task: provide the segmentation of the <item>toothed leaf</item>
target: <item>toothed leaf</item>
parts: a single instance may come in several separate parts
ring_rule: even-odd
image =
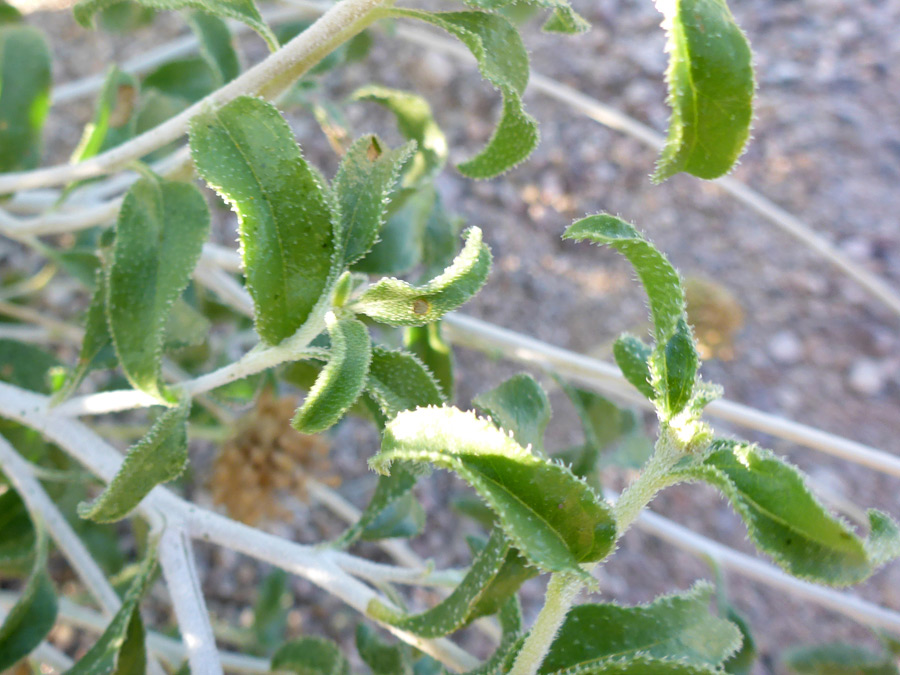
[[[187,400],[179,405],[162,413],[145,436],[129,449],[119,471],[100,496],[91,503],[81,503],[78,508],[79,516],[98,522],[112,522],[125,518],[156,485],[173,480],[182,474],[188,464],[187,441],[187,421],[190,405]]]
[[[580,241],[585,239],[601,245],[609,245],[624,255],[633,265],[647,292],[657,342],[664,345],[675,332],[678,324],[685,315],[685,300],[679,276],[667,259],[630,224],[616,217],[605,214],[598,214],[581,219],[568,227],[562,238]]]
[[[578,563],[599,560],[611,550],[615,537],[615,525],[610,507],[566,468],[525,450],[508,435],[486,420],[454,408],[429,407],[400,414],[386,426],[380,452],[369,461],[372,468],[382,473],[388,473],[393,462],[431,465],[454,471],[474,488],[497,514],[499,523],[513,544],[534,564],[548,571],[569,572],[586,577]]]
[[[529,69],[527,52],[516,29],[501,15],[483,12],[446,12],[434,13],[405,9],[387,9],[381,11],[384,16],[418,19],[435,25],[452,34],[465,44],[476,58],[482,75],[502,93],[503,107],[500,121],[487,145],[475,156],[457,167],[461,173],[471,178],[491,178],[508,170],[525,159],[538,144],[537,122],[523,110],[521,98],[528,81]]]
[[[749,137],[753,113],[753,100],[755,85],[750,46],[724,0],[656,0],[664,16],[663,24],[668,36],[669,65],[667,75],[669,90],[669,104],[672,109],[667,142],[660,156],[653,181],[660,182],[683,170],[705,180],[716,178],[730,171],[742,153]]]
[[[330,640],[314,636],[305,636],[286,643],[280,647],[272,657],[270,666],[272,670],[290,672],[299,675],[350,675],[351,671],[349,663],[340,650],[337,644]]]
[[[479,599],[497,574],[504,562],[510,544],[501,530],[495,529],[486,546],[479,552],[463,579],[447,598],[431,609],[417,615],[404,615],[376,600],[370,602],[367,608],[367,614],[375,619],[426,638],[435,638],[454,632],[465,624]]]
[[[402,411],[424,406],[444,404],[445,399],[435,380],[418,358],[407,352],[390,350],[376,346],[373,351],[366,387],[367,392],[373,397],[388,418],[392,418]]]
[[[626,379],[650,401],[656,400],[657,394],[651,383],[649,360],[653,350],[637,337],[625,333],[614,342],[613,352],[616,362]]]
[[[371,250],[384,224],[389,198],[397,183],[401,169],[412,153],[414,144],[407,144],[395,150],[387,149],[376,135],[368,135],[360,138],[350,147],[341,162],[334,180],[334,190],[340,205],[341,221],[341,248],[344,265],[351,265]]]
[[[241,251],[248,288],[254,301],[257,331],[266,343],[276,344],[295,333],[303,324],[336,276],[333,264],[337,248],[335,237],[337,218],[317,174],[304,160],[286,121],[271,104],[252,97],[241,97],[217,110],[200,114],[191,120],[191,141],[192,156],[201,175],[237,212],[240,224]]]
[[[334,425],[354,403],[361,393],[366,382],[372,356],[371,343],[368,331],[362,323],[352,318],[337,319],[332,315],[328,315],[326,322],[331,343],[331,349],[329,361],[319,374],[302,405],[297,411],[292,421],[292,426],[302,433],[310,434],[323,431]]]
[[[896,556],[900,549],[896,525],[886,516],[876,511],[870,511],[872,536],[864,541],[843,521],[832,516],[807,488],[799,471],[770,452],[748,444],[725,440],[715,442],[700,466],[683,470],[686,478],[706,481],[719,489],[729,500],[746,525],[751,540],[785,570],[797,577],[835,586],[844,586],[861,582],[875,571],[876,567]]]
[[[413,666],[407,645],[402,644],[388,644],[382,641],[368,625],[358,624],[356,631],[356,645],[360,656],[372,672],[372,675],[413,675]]]
[[[35,168],[40,161],[42,130],[50,104],[51,70],[51,55],[43,35],[33,27],[14,24],[0,25],[0,173]]]
[[[675,332],[664,345],[657,346],[651,362],[652,381],[655,389],[661,393],[662,404],[669,417],[676,415],[689,403],[693,394],[699,362],[699,358],[691,331],[684,319],[678,322]]]
[[[491,264],[490,250],[482,241],[481,229],[472,226],[465,234],[466,245],[450,266],[440,275],[423,285],[415,286],[394,278],[383,279],[364,292],[352,306],[352,310],[366,315],[381,323],[396,326],[414,326],[429,323],[462,305],[478,292],[487,279]]]
[[[209,232],[210,216],[205,200],[197,188],[190,184],[143,178],[134,184],[126,195],[118,217],[115,242],[107,282],[106,308],[110,333],[124,372],[134,387],[167,402],[171,400],[160,378],[160,363],[170,309],[187,285]]]
[[[658,598],[649,605],[625,607],[610,603],[579,605],[570,611],[539,670],[542,675],[565,669],[594,665],[609,659],[626,659],[640,655],[660,659],[669,659],[692,665],[717,667],[740,646],[741,634],[735,625],[710,613],[709,608],[713,588],[707,584],[698,584],[690,592]]]
[[[480,394],[473,399],[473,404],[488,414],[497,426],[512,433],[517,442],[524,447],[531,446],[538,453],[542,453],[544,432],[551,417],[550,403],[545,392],[539,383],[530,375],[522,373],[512,377],[490,391]]]

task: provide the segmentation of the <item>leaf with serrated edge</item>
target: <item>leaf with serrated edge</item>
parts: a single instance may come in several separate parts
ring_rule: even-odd
[[[606,214],[597,214],[578,220],[567,228],[562,238],[580,241],[586,239],[594,243],[610,246],[624,255],[634,267],[644,286],[648,296],[657,342],[664,345],[676,330],[678,322],[685,314],[685,301],[680,279],[676,271],[665,257],[630,224],[616,217]]]
[[[696,382],[699,359],[691,329],[682,318],[677,325],[676,331],[665,344],[658,344],[650,361],[652,385],[654,389],[661,392],[662,404],[670,417],[679,413],[691,400]]]
[[[156,567],[155,558],[155,542],[152,542],[124,598],[121,606],[101,636],[89,651],[68,671],[65,675],[102,675],[108,673],[115,675],[126,675],[127,671],[123,670],[124,658],[133,659],[134,640],[143,640],[142,632],[137,633],[142,627],[133,625],[135,621],[140,622],[138,604],[145,593]]]
[[[533,377],[525,373],[519,373],[491,390],[478,395],[473,400],[473,404],[488,414],[499,427],[511,432],[518,443],[526,448],[530,446],[537,452],[542,453],[544,432],[551,417],[550,403],[543,388]]]
[[[492,11],[517,5],[523,5],[538,8],[545,8],[553,10],[551,17],[541,26],[543,31],[571,34],[584,32],[590,29],[590,24],[573,9],[567,0],[465,0],[469,5]]]
[[[432,374],[448,402],[453,400],[455,386],[454,375],[454,362],[452,346],[444,339],[442,332],[442,322],[439,320],[424,326],[407,327],[404,333],[404,347],[417,356]]]
[[[463,304],[478,292],[485,283],[491,267],[491,251],[482,241],[482,234],[479,228],[473,227],[465,232],[466,245],[450,266],[441,274],[424,285],[416,286],[395,278],[382,279],[364,292],[356,302],[348,306],[354,311],[364,314],[381,323],[396,326],[417,326],[432,322]]]
[[[12,24],[0,26],[0,173],[34,168],[39,163],[41,154],[41,134],[50,103],[51,71],[51,55],[43,35],[34,27]]]
[[[219,17],[196,10],[187,13],[186,18],[199,43],[200,54],[215,74],[219,87],[229,82],[240,74],[240,65],[237,53],[234,48],[231,33],[226,23]]]
[[[373,675],[413,675],[413,669],[408,647],[404,644],[387,644],[380,639],[370,627],[364,624],[358,624],[356,631],[356,646],[361,658],[371,670]]]
[[[330,640],[314,636],[305,636],[282,644],[272,657],[270,666],[272,670],[296,673],[300,675],[350,675],[351,671],[349,663],[340,650],[337,644]]]
[[[885,557],[871,554],[869,548],[872,542],[860,539],[845,522],[832,516],[808,489],[799,471],[773,454],[750,444],[726,440],[715,441],[699,466],[685,469],[681,472],[686,479],[702,480],[715,486],[726,496],[745,523],[751,540],[785,570],[798,577],[836,586],[843,586],[858,583],[872,574],[877,566],[886,562]],[[871,511],[876,536],[897,528],[885,515]],[[876,544],[876,548],[890,553],[891,547],[890,535]],[[896,554],[897,541],[892,545]]]
[[[137,78],[112,66],[109,70],[98,98],[93,118],[86,126],[81,139],[72,156],[72,163],[83,161],[120,144],[135,135],[139,86]]]
[[[351,145],[341,162],[334,180],[333,188],[340,206],[341,220],[341,248],[344,265],[351,265],[365,255],[375,243],[385,221],[388,201],[398,181],[401,169],[414,150],[415,144],[409,143],[395,150],[388,149],[376,135],[368,135],[360,138]]]
[[[505,18],[497,14],[482,12],[428,12],[405,9],[381,9],[382,16],[418,19],[435,25],[452,34],[465,44],[476,58],[482,75],[502,93],[503,107],[500,121],[487,145],[475,156],[457,167],[461,173],[471,178],[481,179],[494,177],[512,168],[526,158],[537,145],[539,136],[536,121],[524,111],[521,98],[528,81],[529,69],[527,52],[517,31]]]
[[[446,599],[434,607],[422,613],[408,616],[391,609],[376,599],[370,602],[367,608],[367,614],[375,619],[426,638],[433,638],[443,636],[455,631],[464,625],[473,608],[491,581],[499,571],[505,559],[509,546],[507,538],[500,529],[495,529],[487,544],[477,556],[463,579]]]
[[[398,128],[405,138],[416,142],[416,151],[410,164],[404,173],[404,185],[410,186],[421,180],[428,180],[434,177],[445,165],[448,153],[448,145],[445,135],[433,118],[431,107],[425,99],[413,93],[371,84],[354,92],[350,99],[377,102],[389,110],[396,116]]]
[[[134,184],[125,196],[116,226],[116,236],[106,289],[106,309],[110,333],[123,370],[133,386],[165,402],[172,402],[160,379],[160,363],[170,308],[187,285],[209,232],[210,216],[206,202],[199,190],[191,184],[144,178]]]
[[[366,390],[378,403],[387,417],[392,418],[402,411],[424,406],[444,404],[445,399],[439,387],[428,370],[416,356],[408,352],[389,350],[376,345],[373,349],[371,364],[369,369]]]
[[[467,620],[471,621],[477,618],[494,614],[498,612],[503,613],[508,604],[509,600],[516,598],[515,594],[524,582],[538,575],[540,571],[529,563],[516,549],[510,548],[500,569],[483,591],[471,610]],[[501,615],[501,624],[503,620]]]
[[[585,666],[612,658],[620,659],[638,655],[675,660],[701,666],[716,667],[739,648],[741,641],[740,631],[730,622],[710,613],[709,607],[712,596],[712,586],[701,582],[689,592],[656,598],[650,605],[625,607],[610,603],[581,605],[574,608],[568,614],[539,670],[542,675],[579,666]]]
[[[182,474],[188,464],[187,441],[187,421],[190,405],[188,401],[184,401],[179,406],[166,410],[155,422],[147,434],[129,449],[119,471],[100,496],[93,502],[79,504],[78,511],[80,517],[98,522],[110,522],[119,520],[127,516],[156,485],[173,480]]]
[[[579,563],[600,560],[611,551],[615,537],[615,525],[610,507],[565,467],[533,454],[520,446],[509,435],[473,413],[451,408],[430,407],[402,413],[386,426],[380,452],[370,460],[370,467],[382,473],[388,473],[393,462],[433,465],[454,471],[474,488],[497,514],[502,527],[514,546],[534,564],[548,571],[574,573],[586,580],[591,578],[579,567]]]
[[[271,51],[276,51],[279,47],[279,43],[269,27],[263,19],[253,0],[134,0],[142,6],[155,9],[166,10],[194,9],[213,14],[220,17],[233,19],[244,23],[254,30],[265,40]],[[80,0],[73,8],[74,17],[83,27],[90,28],[95,14],[100,11],[120,1],[121,0]]]
[[[365,325],[353,318],[339,319],[330,313],[326,317],[326,324],[331,341],[331,349],[329,361],[319,374],[302,405],[297,411],[292,421],[292,426],[302,433],[310,434],[323,431],[334,425],[354,403],[365,386],[371,360],[371,342]]]
[[[219,109],[195,116],[191,122],[190,142],[193,159],[201,175],[237,212],[240,224],[241,252],[249,291],[254,301],[257,331],[266,343],[275,344],[294,334],[304,323],[321,297],[337,277],[335,230],[339,221],[316,172],[304,160],[286,121],[270,103],[251,97],[240,97]]]
[[[52,582],[46,570],[48,549],[47,539],[41,524],[36,523],[35,554],[31,573],[16,603],[11,609],[0,627],[0,671],[5,671],[37,647],[53,627],[57,613],[57,601]]]
[[[546,675],[721,675],[721,671],[714,668],[672,660],[656,658],[640,655],[625,659],[612,659],[585,666],[578,666],[557,671]]]
[[[783,660],[790,672],[806,675],[896,675],[900,673],[895,660],[890,654],[883,652],[876,652],[864,646],[844,643],[803,646],[791,649],[784,655]]]
[[[657,395],[650,381],[651,377],[648,362],[653,350],[636,336],[624,334],[614,342],[613,352],[615,360],[626,379],[649,400],[654,401]]]
[[[667,142],[660,156],[653,181],[660,182],[682,170],[706,180],[716,178],[730,171],[742,153],[750,135],[755,85],[750,46],[724,0],[656,0],[657,7],[664,15],[663,26],[667,33],[669,104],[672,109]]]

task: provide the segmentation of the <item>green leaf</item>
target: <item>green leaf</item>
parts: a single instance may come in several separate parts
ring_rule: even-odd
[[[439,27],[456,37],[466,45],[476,58],[483,77],[500,90],[503,98],[503,108],[500,121],[488,144],[474,157],[456,167],[461,173],[471,178],[491,178],[507,171],[525,159],[537,145],[539,135],[536,121],[523,110],[521,97],[528,83],[529,67],[527,52],[517,31],[505,18],[497,14],[481,12],[445,12],[435,13],[406,9],[383,9],[381,16],[419,19]]]
[[[515,600],[515,594],[524,582],[538,575],[540,571],[528,563],[527,559],[520,554],[516,549],[510,548],[499,571],[487,585],[471,610],[467,620],[471,620],[501,612],[501,623],[503,623],[503,613],[508,610],[509,600]]]
[[[623,334],[614,342],[613,351],[615,360],[626,379],[649,400],[653,401],[657,398],[657,394],[652,385],[649,360],[653,350],[641,340],[631,334]]]
[[[543,453],[543,440],[545,429],[551,418],[551,407],[545,391],[533,377],[521,372],[489,391],[478,395],[473,400],[473,404],[488,414],[498,427],[511,432],[518,443],[527,448],[533,448],[537,454]]]
[[[387,218],[380,232],[379,240],[366,255],[353,266],[352,271],[375,275],[401,274],[418,265],[422,257],[426,228],[435,204],[435,193],[432,186],[420,189],[403,189],[393,195],[387,211]]]
[[[350,99],[376,102],[388,109],[395,115],[399,129],[405,138],[416,142],[416,150],[404,174],[403,182],[405,186],[411,186],[423,181],[431,180],[442,170],[447,161],[448,151],[447,140],[443,132],[434,120],[431,108],[425,99],[413,93],[371,84],[354,92]]]
[[[502,633],[500,643],[492,656],[480,666],[473,670],[467,671],[467,675],[496,675],[508,672],[512,665],[512,659],[521,647],[522,619],[521,607],[517,597],[512,596],[502,605],[498,617]]]
[[[351,671],[349,663],[340,650],[337,644],[330,640],[313,636],[305,636],[286,643],[280,647],[271,659],[271,670],[285,671],[302,675],[350,675]]]
[[[353,318],[338,319],[330,312],[326,317],[326,323],[331,341],[330,359],[317,378],[307,397],[292,420],[292,424],[299,432],[310,434],[323,431],[334,425],[355,402],[365,386],[372,357],[371,341],[365,325]]]
[[[785,664],[792,672],[813,675],[896,675],[900,672],[894,658],[889,654],[882,652],[876,652],[861,646],[842,643],[827,644],[801,647],[790,650],[784,657]]]
[[[253,0],[137,0],[140,5],[149,8],[164,10],[195,9],[224,18],[228,18],[243,22],[253,29],[265,40],[271,51],[276,51],[279,47],[278,41],[261,16]],[[83,27],[90,28],[95,14],[107,7],[116,4],[119,0],[80,0],[73,8],[74,17]]]
[[[352,310],[366,315],[381,323],[396,326],[414,326],[429,323],[464,304],[485,284],[491,264],[491,251],[482,241],[482,234],[479,228],[473,227],[465,232],[465,246],[453,263],[440,275],[423,285],[415,286],[395,278],[382,279],[364,292],[356,302],[349,306]]]
[[[293,601],[293,596],[290,590],[287,574],[283,570],[277,569],[267,575],[262,581],[253,610],[253,622],[251,628],[256,642],[262,649],[262,653],[268,653],[277,645],[283,642],[287,628],[288,614]]]
[[[108,71],[96,104],[93,118],[85,127],[81,140],[73,153],[71,161],[75,163],[83,161],[120,144],[134,136],[136,126],[139,85],[137,80],[133,75],[120,71],[114,64]]]
[[[57,601],[52,582],[46,570],[48,549],[48,543],[42,526],[38,523],[35,528],[36,532],[34,561],[31,573],[16,603],[11,609],[0,627],[0,671],[5,671],[27,655],[43,641],[55,623],[57,612]]]
[[[368,541],[377,541],[382,539],[399,538],[409,538],[421,534],[424,528],[426,515],[423,508],[413,494],[406,493],[388,505],[366,524],[360,535],[360,539]]]
[[[20,342],[10,339],[0,338],[0,380],[28,390],[46,394],[50,392],[49,379],[49,372],[60,365],[59,359],[34,345]]]
[[[685,408],[693,396],[699,364],[699,358],[691,330],[685,320],[680,319],[675,332],[664,345],[657,346],[650,363],[652,376],[651,380],[654,389],[661,392],[662,404],[669,417],[676,415]]]
[[[304,160],[286,121],[272,105],[253,97],[240,97],[220,109],[195,116],[191,122],[190,142],[193,158],[200,174],[237,212],[240,223],[241,248],[248,289],[254,301],[257,331],[265,342],[274,345],[291,336],[303,325],[322,296],[337,278],[335,231],[338,221],[317,174]]]
[[[213,92],[220,86],[218,74],[203,57],[197,56],[170,61],[163,64],[147,75],[143,81],[143,89],[160,92],[165,95],[187,104],[196,102]]]
[[[195,346],[201,344],[207,339],[211,326],[210,320],[181,297],[177,299],[173,305],[168,318],[166,327],[165,350],[175,350],[190,346]]]
[[[659,159],[653,181],[660,182],[682,170],[704,179],[716,178],[728,172],[742,153],[749,137],[752,120],[755,85],[750,46],[729,10],[725,0],[673,0],[657,4],[664,14],[663,24],[668,37],[669,66],[667,72],[670,105],[672,110],[667,141]]]
[[[878,566],[899,552],[896,526],[886,515],[870,510],[872,535],[866,542],[857,536],[845,522],[832,516],[807,488],[799,471],[770,452],[749,444],[725,440],[715,441],[700,465],[682,471],[687,479],[703,480],[715,486],[726,496],[745,523],[751,540],[788,572],[798,577],[835,586],[843,586],[858,583],[872,574]]]
[[[35,168],[39,162],[41,153],[41,136],[44,123],[50,104],[51,71],[51,55],[43,35],[34,27],[12,24],[0,24],[0,173]]]
[[[392,418],[402,411],[424,406],[444,404],[445,399],[438,385],[427,369],[417,357],[407,352],[390,350],[377,346],[373,350],[366,386],[366,391],[379,405],[386,416]]]
[[[341,248],[344,265],[351,265],[371,250],[384,224],[390,195],[397,183],[401,169],[412,153],[413,144],[407,144],[396,150],[386,150],[382,141],[376,135],[368,135],[360,138],[348,149],[337,171],[333,187],[340,206],[341,220]]]
[[[608,660],[582,667],[577,667],[556,672],[552,675],[716,675],[722,672],[709,667],[639,655],[621,660]]]
[[[749,623],[745,617],[729,604],[725,608],[725,618],[737,626],[741,633],[742,641],[740,649],[723,662],[722,666],[725,672],[735,675],[751,675],[757,656],[756,644],[751,631]]]
[[[400,466],[388,476],[379,476],[374,493],[369,503],[355,524],[346,530],[332,545],[338,548],[345,548],[357,540],[370,528],[376,528],[383,514],[390,511],[393,505],[407,496],[416,483],[416,475]]]
[[[0,531],[2,535],[0,539],[0,574],[25,575],[29,572],[29,564],[35,551],[36,536],[34,527],[25,505],[20,496],[11,488],[4,486],[0,486],[5,491],[0,493]]]
[[[419,279],[427,279],[437,275],[451,263],[456,253],[457,242],[463,220],[458,217],[452,216],[445,210],[442,200],[434,190],[434,202],[429,216],[425,224],[422,240],[422,270]]]
[[[408,648],[403,644],[388,644],[382,641],[371,628],[363,624],[358,624],[356,631],[356,646],[361,658],[371,670],[373,675],[413,675],[413,669]]]
[[[21,23],[23,19],[22,15],[16,8],[4,1],[0,0],[0,25],[9,24]]]
[[[155,543],[151,543],[145,557],[131,583],[120,608],[101,636],[86,654],[68,671],[65,675],[132,675],[142,675],[142,670],[132,671],[126,669],[129,665],[142,662],[138,656],[144,637],[138,606],[149,585],[156,567],[155,558]]]
[[[233,45],[232,36],[226,23],[219,17],[199,11],[193,11],[186,14],[187,21],[199,42],[200,54],[216,77],[218,88],[236,78],[240,73],[240,65],[238,57]]]
[[[182,474],[188,464],[187,443],[187,421],[190,405],[186,399],[181,404],[162,413],[145,436],[129,449],[119,471],[101,495],[90,504],[85,503],[79,504],[78,511],[80,517],[98,522],[112,522],[126,517],[156,485],[173,480]]]
[[[587,576],[578,564],[602,559],[613,547],[615,536],[615,525],[610,507],[566,468],[525,450],[509,436],[486,420],[454,408],[429,407],[402,413],[386,426],[380,452],[370,460],[370,467],[387,474],[393,462],[428,464],[454,471],[474,488],[497,514],[500,524],[514,545],[534,564],[546,570]]]
[[[551,16],[544,24],[542,29],[547,32],[555,32],[569,34],[585,32],[590,28],[590,24],[582,17],[574,11],[567,0],[465,0],[469,5],[492,11],[496,10],[522,6],[530,8],[545,8],[554,10]]]
[[[733,624],[710,613],[709,608],[713,590],[710,585],[702,583],[685,593],[661,597],[646,606],[623,607],[612,603],[579,605],[570,611],[539,670],[543,674],[597,664],[610,659],[620,660],[640,655],[660,659],[670,659],[693,665],[716,667],[739,648],[741,637],[740,632]]]
[[[165,401],[169,401],[166,388],[160,380],[160,362],[170,309],[187,285],[209,231],[210,216],[204,197],[192,184],[144,178],[134,184],[125,196],[116,226],[116,237],[107,282],[106,307],[110,333],[124,372],[134,387]]]
[[[99,12],[98,23],[103,30],[114,33],[123,33],[133,31],[152,23],[156,15],[156,10],[146,7],[124,0],[126,1],[117,1],[109,5]]]
[[[147,655],[144,626],[139,612],[135,611],[131,615],[119,653],[113,675],[146,675]]]
[[[685,315],[685,301],[680,279],[678,274],[666,258],[630,224],[616,217],[606,214],[599,214],[580,219],[567,228],[562,238],[580,241],[586,239],[597,244],[608,245],[620,252],[631,262],[642,282],[648,295],[657,343],[665,345],[677,329],[678,323]]]
[[[501,529],[495,529],[483,550],[477,555],[462,581],[447,598],[434,607],[422,613],[414,615],[405,615],[388,607],[376,599],[370,602],[367,608],[367,614],[380,621],[423,637],[432,638],[443,636],[455,631],[465,624],[473,609],[490,582],[496,576],[505,560],[510,544]]]
[[[442,322],[439,320],[424,326],[407,327],[404,332],[404,346],[412,353],[417,356],[429,370],[440,387],[447,400],[452,401],[454,393],[454,361],[452,347],[444,338],[442,334]]]

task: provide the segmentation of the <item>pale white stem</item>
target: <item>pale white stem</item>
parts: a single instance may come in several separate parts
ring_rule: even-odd
[[[81,341],[84,335],[84,331],[78,327],[44,315],[29,307],[0,300],[0,314],[42,327],[54,334],[61,336],[71,341]]]
[[[8,173],[0,177],[0,195],[22,190],[59,185],[106,174],[179,138],[184,134],[191,118],[207,109],[221,105],[241,95],[259,93],[271,82],[288,74],[292,77],[298,76],[321,59],[341,41],[363,26],[367,16],[371,11],[384,4],[384,0],[341,0],[327,11],[309,28],[301,33],[286,45],[229,83],[160,125],[117,147],[74,165],[60,165],[22,172]],[[273,96],[281,91],[266,92]]]
[[[18,325],[0,324],[0,339],[8,339],[31,343],[50,344],[61,340],[61,336],[54,332],[44,327],[24,325]],[[63,337],[62,341],[66,341]]]
[[[192,675],[219,675],[223,672],[213,632],[193,557],[191,542],[179,524],[167,524],[160,538],[158,546],[158,557],[174,608],[183,642],[186,648]]]
[[[0,232],[13,239],[19,239],[26,236],[36,236],[57,234],[82,230],[112,221],[116,217],[122,202],[120,198],[94,205],[86,206],[71,212],[53,212],[34,217],[26,218],[16,217],[0,208]]]
[[[208,249],[204,248],[203,257],[194,271],[194,277],[197,281],[217,294],[225,303],[243,314],[252,318],[254,314],[254,305],[251,297],[244,287],[228,274],[222,270],[216,268],[206,261]],[[222,257],[217,251],[216,256]]]
[[[231,273],[243,273],[241,260],[239,254],[233,250],[217,244],[211,243],[204,243],[202,250],[202,260],[200,264],[206,267],[211,271],[219,271],[224,270]]]
[[[51,537],[107,617],[113,616],[121,606],[121,601],[90,553],[32,473],[30,466],[12,447],[4,438],[0,436],[0,465],[32,513],[38,514]]]
[[[517,655],[509,675],[536,675],[566,615],[578,597],[582,584],[573,577],[555,573],[549,581],[545,597],[545,602],[521,649]]]
[[[570,379],[588,387],[617,397],[636,405],[649,407],[649,402],[626,381],[617,366],[557,347],[469,316],[452,313],[444,316],[447,338],[459,345],[492,353],[498,353],[510,359],[551,369]],[[857,442],[734,402],[722,399],[713,402],[706,409],[709,415],[748,428],[763,432],[873,469],[885,474],[900,477],[900,458]]]

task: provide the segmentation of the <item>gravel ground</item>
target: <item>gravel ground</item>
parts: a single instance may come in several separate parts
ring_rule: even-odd
[[[474,184],[449,170],[439,181],[444,198],[470,223],[482,226],[496,258],[488,288],[465,311],[564,347],[605,356],[610,342],[622,330],[644,331],[646,317],[642,293],[626,263],[612,252],[559,240],[564,227],[579,216],[601,210],[619,214],[642,228],[688,277],[711,279],[732,293],[744,311],[744,326],[733,341],[733,359],[706,362],[703,377],[722,384],[728,398],[897,453],[900,370],[899,319],[820,259],[712,185],[681,175],[658,187],[648,181],[656,156],[637,142],[601,127],[532,92],[525,102],[541,123],[542,143],[530,160],[501,179]],[[734,174],[806,221],[855,260],[900,289],[900,189],[900,39],[900,0],[731,0],[732,9],[755,47],[759,93],[753,143]],[[614,106],[660,130],[666,126],[663,38],[651,1],[594,0],[574,4],[595,26],[589,34],[571,38],[543,35],[530,23],[525,33],[535,69]],[[489,134],[499,101],[471,68],[380,37],[369,60],[327,80],[337,96],[369,81],[416,90],[430,100],[459,160],[470,155]],[[730,581],[733,599],[755,627],[761,655],[758,673],[779,673],[778,654],[792,643],[841,639],[871,641],[868,631],[845,619],[734,576]],[[710,575],[705,564],[638,533],[630,533],[606,569],[602,595],[624,602],[642,602]],[[95,72],[159,38],[146,31],[124,41],[84,31],[63,15],[40,15],[34,20],[54,31],[58,81]],[[751,438],[789,457],[831,490],[900,516],[895,480],[768,437]],[[657,511],[740,550],[749,551],[743,527],[712,490],[692,486],[669,490],[653,504]],[[447,547],[447,532],[458,533],[461,526],[443,506],[461,484],[438,473],[419,492],[430,513],[429,532],[412,543],[416,550],[444,564],[465,564],[465,546]],[[203,550],[200,557],[209,569],[205,585],[215,610],[226,618],[240,615],[259,570],[227,554]],[[310,584],[297,580],[298,623],[316,632],[343,636],[355,617],[337,603],[320,599]],[[349,476],[344,491],[353,495],[367,480],[362,459],[374,450],[374,438],[356,425],[348,425],[336,436],[335,465]],[[518,370],[515,366],[462,350],[459,355],[460,404]],[[65,158],[91,108],[87,101],[53,115],[59,146],[50,145],[57,160]],[[900,565],[894,564],[855,592],[871,600],[900,610]],[[335,161],[312,123],[295,113],[293,120],[307,155],[330,173]],[[573,415],[557,391],[551,398],[557,413],[548,435],[551,449],[578,440]],[[275,527],[306,541],[335,534],[338,529],[315,508],[302,527]],[[386,116],[358,106],[348,112],[356,133],[375,130],[397,141]],[[526,612],[531,618],[539,606],[540,583],[526,588]],[[178,20],[168,15],[159,21],[156,36],[178,30]],[[258,55],[258,43],[250,41],[247,53]]]

